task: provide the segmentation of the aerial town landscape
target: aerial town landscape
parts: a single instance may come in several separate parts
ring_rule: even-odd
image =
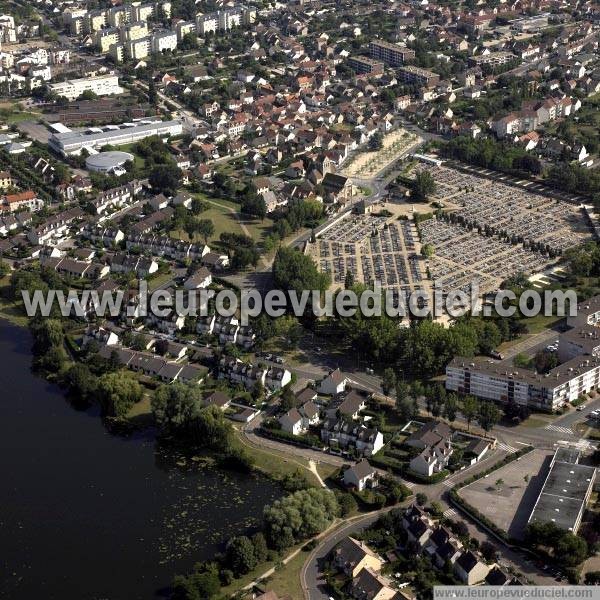
[[[91,599],[430,600],[445,586],[512,588],[600,586],[600,196],[600,6],[596,0],[160,0],[0,0],[0,420],[4,427],[0,464],[6,480],[0,488],[0,599]],[[360,298],[357,310],[349,314],[343,302]],[[296,304],[305,291],[313,303]],[[329,297],[336,310],[320,310]]]

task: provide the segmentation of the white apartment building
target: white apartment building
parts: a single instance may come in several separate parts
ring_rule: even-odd
[[[14,66],[15,62],[13,54],[9,52],[0,52],[0,67],[6,70],[10,69]]]
[[[49,63],[54,65],[61,64],[70,64],[70,50],[51,50],[48,55]]]
[[[76,100],[84,91],[91,91],[99,96],[114,95],[123,93],[123,89],[119,85],[117,75],[106,75],[102,76],[70,80],[61,83],[49,84],[50,90],[60,96],[64,96],[70,100]]]
[[[90,32],[97,32],[99,31],[108,24],[107,17],[107,10],[95,10],[87,14],[84,22],[86,30]]]
[[[153,4],[143,4],[140,2],[133,2],[131,5],[132,14],[132,19],[136,21],[146,21],[154,14],[155,8]]]
[[[108,10],[108,23],[114,27],[119,27],[127,23],[131,22],[131,15],[132,13],[130,5],[120,5],[112,8]]]
[[[151,47],[153,53],[158,53],[169,50],[174,51],[177,46],[177,34],[172,31],[158,31],[152,36]]]
[[[183,21],[178,23],[176,27],[176,32],[178,41],[181,42],[185,36],[189,33],[194,33],[196,30],[196,23],[191,21]]]
[[[209,33],[216,33],[218,26],[218,20],[216,14],[205,14],[199,13],[196,17],[196,26],[198,35],[204,36]]]
[[[124,44],[128,42],[144,38],[149,35],[148,24],[144,21],[138,21],[126,24],[120,28],[120,41]]]
[[[109,29],[104,29],[96,32],[94,36],[94,43],[97,49],[102,53],[107,53],[113,44],[117,44],[120,40],[120,33],[118,28],[111,28]]]
[[[446,389],[502,403],[513,402],[517,404],[549,411],[556,410],[600,386],[600,296],[596,296],[579,305],[576,316],[566,319],[570,330],[558,335],[558,357],[561,363],[546,374],[537,374],[534,370],[515,368],[510,360],[495,362],[483,358],[471,359],[457,356],[446,368]]]

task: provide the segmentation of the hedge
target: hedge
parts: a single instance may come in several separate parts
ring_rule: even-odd
[[[434,474],[430,476],[425,476],[415,472],[408,468],[407,467],[404,474],[407,479],[412,480],[418,483],[427,484],[433,484],[438,483],[442,481],[449,475],[449,471],[445,470]]]
[[[259,430],[260,435],[264,437],[297,445],[322,448],[324,445],[322,441],[314,435],[297,436],[287,432],[280,430],[261,427]]]

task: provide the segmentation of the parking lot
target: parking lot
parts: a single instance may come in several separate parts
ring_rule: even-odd
[[[508,532],[509,536],[522,539],[531,512],[542,488],[548,470],[542,467],[549,464],[552,454],[545,450],[535,450],[495,471],[489,475],[461,489],[459,493],[467,502],[504,531]]]
[[[369,215],[352,216],[338,223],[323,234],[313,244],[309,244],[308,251],[322,270],[331,274],[333,286],[337,288],[345,282],[346,273],[351,272],[355,281],[369,284],[379,280],[383,289],[391,289],[405,292],[419,287],[425,276],[417,232],[413,221]]]

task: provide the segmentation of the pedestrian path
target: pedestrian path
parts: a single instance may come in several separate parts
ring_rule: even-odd
[[[574,433],[572,429],[568,427],[559,426],[550,424],[551,425],[547,425],[544,429],[561,433],[569,435],[574,435]]]
[[[510,453],[513,453],[517,451],[517,449],[505,443],[497,441],[497,448],[501,450],[503,450]]]
[[[448,508],[443,514],[444,517],[448,518],[452,518],[458,516],[458,514],[456,510],[452,508]]]

